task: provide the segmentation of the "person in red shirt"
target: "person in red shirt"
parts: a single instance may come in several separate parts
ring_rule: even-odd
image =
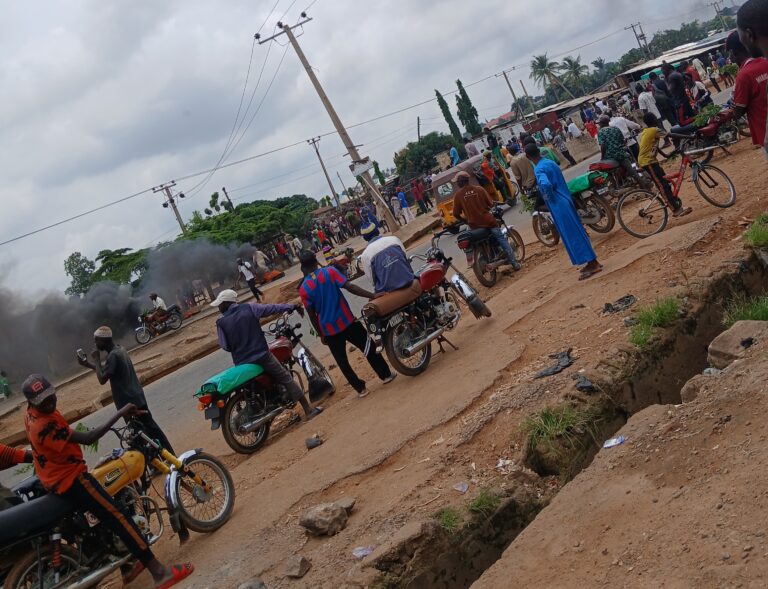
[[[51,493],[62,496],[83,511],[90,512],[119,537],[138,562],[132,569],[124,572],[123,581],[127,583],[133,580],[146,568],[153,576],[156,588],[167,589],[190,575],[195,569],[190,563],[166,567],[155,558],[147,542],[132,519],[125,517],[109,495],[94,477],[89,474],[83,456],[81,445],[90,445],[105,435],[119,419],[136,414],[138,409],[132,404],[126,405],[101,426],[84,432],[74,431],[57,409],[56,389],[42,375],[34,374],[25,379],[22,389],[28,403],[25,425],[27,436],[31,444],[36,474],[45,488]]]
[[[593,139],[596,139],[598,132],[597,126],[593,120],[590,120],[585,123],[584,128]]]
[[[697,70],[686,60],[685,60],[680,63],[678,70],[683,74],[689,74],[693,78],[694,82],[698,81],[698,83],[702,81],[700,76]]]
[[[732,32],[726,40],[726,50],[730,52],[732,61],[739,66],[733,93],[734,113],[736,119],[746,113],[753,144],[760,147],[765,143],[766,119],[768,112],[768,94],[767,90],[768,78],[768,60],[762,57],[753,59],[739,39],[738,32]]]

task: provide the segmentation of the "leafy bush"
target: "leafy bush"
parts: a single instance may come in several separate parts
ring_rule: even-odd
[[[723,323],[728,327],[741,320],[749,320],[768,321],[768,295],[756,297],[748,297],[744,296],[735,298],[727,305],[723,319]]]
[[[768,213],[764,213],[759,215],[744,234],[744,239],[747,244],[752,247],[768,247]]]

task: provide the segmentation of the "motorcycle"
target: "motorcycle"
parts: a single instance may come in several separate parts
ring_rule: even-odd
[[[487,287],[493,287],[497,281],[497,269],[507,262],[506,256],[488,229],[469,229],[460,233],[457,238],[458,245],[466,255],[467,261],[481,284]],[[513,227],[506,225],[501,208],[497,206],[490,211],[499,224],[502,233],[508,240],[518,262],[523,262],[525,255],[525,247],[522,237]]]
[[[691,132],[675,133],[674,137],[681,140],[685,138],[688,157],[703,163],[708,163],[714,155],[715,148],[719,148],[728,153],[727,147],[738,142],[740,134],[745,135],[745,130],[739,127],[745,123],[734,120],[734,113],[730,110],[722,110],[709,118],[706,125]],[[676,150],[665,150],[663,146],[659,146],[658,152],[668,159],[676,154]]]
[[[632,161],[632,166],[637,176],[637,179],[628,174],[625,168],[616,160],[606,159],[608,160],[600,160],[589,165],[588,172],[597,172],[605,175],[602,186],[598,188],[597,194],[607,200],[617,199],[627,192],[639,188],[647,189],[653,185],[651,180],[643,169],[638,166],[635,161]]]
[[[258,364],[244,364],[232,367],[208,379],[194,395],[198,402],[198,408],[211,423],[212,431],[221,428],[224,439],[235,452],[246,454],[254,453],[266,442],[272,423],[280,414],[293,408],[297,402],[288,398],[284,389],[279,385]],[[275,338],[269,345],[269,350],[293,376],[303,391],[308,391],[310,400],[314,401],[335,392],[335,386],[326,368],[301,342],[302,334],[298,332],[302,323],[291,324],[288,319],[289,315],[285,314],[269,326],[269,331]],[[305,389],[302,373],[308,381]]]
[[[121,441],[121,448],[114,451],[90,472],[112,497],[121,513],[135,522],[147,544],[152,545],[162,536],[164,529],[162,512],[166,511],[173,529],[184,542],[191,531],[210,534],[228,522],[234,507],[235,488],[230,474],[220,460],[197,449],[186,452],[177,457],[142,432],[140,425],[131,419],[126,427],[112,429]],[[3,561],[14,563],[5,575],[4,589],[39,589],[70,588],[83,589],[94,587],[133,558],[122,542],[93,515],[79,510],[62,497],[46,493],[35,476],[13,489],[19,497],[18,505],[0,512],[0,555]],[[165,474],[164,508],[150,495],[152,472]]]
[[[599,172],[589,172],[568,182],[568,187],[571,192],[574,205],[582,223],[598,233],[608,233],[613,229],[616,220],[614,211],[610,204],[602,195],[607,192],[606,183],[607,175]],[[552,216],[537,187],[531,191],[529,198],[535,202],[532,221],[534,231],[539,241],[545,246],[554,247],[559,243],[560,237],[553,220]]]
[[[152,338],[163,334],[170,330],[178,330],[182,325],[183,321],[182,312],[179,306],[174,304],[168,307],[166,316],[163,320],[151,322],[148,317],[156,311],[148,311],[138,317],[141,326],[135,329],[135,337],[137,342],[142,345],[148,343]]]
[[[439,247],[440,238],[449,234],[455,234],[458,228],[453,226],[433,235],[430,248],[425,255],[413,255],[408,260],[422,259],[425,263],[416,274],[417,278],[411,287],[389,293],[366,304],[362,310],[363,320],[374,343],[379,348],[383,347],[390,362],[399,373],[408,376],[415,376],[427,370],[432,354],[432,342],[437,341],[442,352],[444,342],[456,349],[445,337],[445,333],[455,328],[461,317],[461,303],[465,303],[476,318],[491,317],[491,312],[464,276]],[[448,277],[448,269],[455,271],[452,276]]]

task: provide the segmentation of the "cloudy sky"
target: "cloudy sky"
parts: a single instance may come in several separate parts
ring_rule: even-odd
[[[327,115],[284,36],[275,43],[255,46],[242,112],[253,98],[245,120],[230,142],[256,30],[268,37],[279,19],[293,23],[312,0],[144,1],[63,0],[34,2],[0,1],[5,31],[0,40],[0,80],[4,92],[0,112],[0,242],[156,185],[216,166],[229,143],[224,162],[231,162],[332,131]],[[599,56],[613,60],[636,43],[631,32],[621,30],[632,21],[643,21],[646,33],[677,26],[681,21],[714,16],[703,0],[683,0],[672,5],[663,0],[541,0],[524,3],[501,0],[385,0],[374,2],[315,0],[308,11],[314,20],[304,27],[300,42],[343,121],[350,126],[434,97],[434,89],[451,92],[458,77],[467,85],[491,76],[467,89],[482,118],[491,118],[508,110],[511,98],[502,79],[491,75],[513,65],[529,63],[532,53],[559,56],[609,34],[608,38],[573,51],[587,63]],[[62,289],[69,284],[61,263],[75,249],[92,258],[100,249],[141,248],[175,236],[174,216],[161,206],[161,197],[151,192],[0,248],[0,285],[39,296],[43,289]],[[183,218],[204,207],[210,193],[225,185],[239,202],[302,193],[319,199],[329,191],[310,146],[300,145],[221,170],[200,187],[204,175],[177,184],[191,197],[180,203]],[[394,152],[416,136],[416,117],[422,117],[422,132],[447,130],[434,101],[349,130],[354,141],[365,145],[360,151],[389,166]],[[323,137],[319,145],[338,188],[337,170],[347,185],[354,183],[337,136]],[[524,66],[511,74],[516,91],[521,78],[534,91]]]

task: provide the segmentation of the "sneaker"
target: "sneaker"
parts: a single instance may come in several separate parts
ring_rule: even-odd
[[[673,217],[681,217],[686,215],[692,212],[692,208],[690,207],[683,207],[681,206],[680,208],[673,212]]]
[[[363,398],[367,396],[368,396],[369,392],[367,388],[366,388],[361,391],[357,392],[358,399],[359,398]]]
[[[397,375],[395,372],[391,372],[389,377],[382,379],[383,384],[388,384],[395,380],[395,379]]]

